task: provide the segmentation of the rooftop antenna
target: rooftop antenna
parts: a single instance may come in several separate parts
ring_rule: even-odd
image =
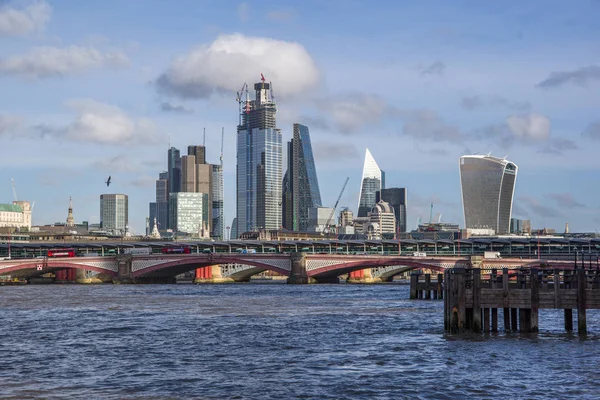
[[[18,199],[15,184],[15,180],[11,178],[11,182],[13,194],[13,198],[15,202],[19,200]]]
[[[220,158],[221,170],[223,167],[223,157],[224,139],[224,127],[222,127],[221,147],[221,151]]]
[[[203,147],[205,147],[206,130],[206,129],[204,126],[203,131]]]

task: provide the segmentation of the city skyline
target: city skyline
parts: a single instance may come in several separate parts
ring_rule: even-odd
[[[386,175],[386,187],[408,187],[407,227],[412,227],[419,216],[427,220],[431,201],[447,221],[463,224],[457,157],[478,152],[512,159],[519,167],[519,183],[515,189],[512,217],[531,219],[534,228],[551,227],[560,231],[568,221],[571,231],[593,231],[600,227],[598,188],[589,188],[599,169],[596,156],[600,143],[597,96],[599,61],[593,56],[599,30],[593,18],[600,10],[598,2],[582,2],[576,10],[558,2],[451,5],[434,1],[435,7],[408,3],[383,3],[374,8],[360,3],[291,3],[283,9],[266,2],[223,2],[217,7],[203,7],[200,2],[182,1],[172,8],[155,1],[133,2],[127,10],[110,1],[89,3],[84,9],[72,1],[5,2],[0,9],[0,21],[7,21],[8,11],[17,13],[28,22],[20,25],[0,24],[0,82],[10,96],[0,100],[0,188],[0,203],[12,202],[10,179],[15,178],[19,199],[37,203],[32,217],[35,225],[64,221],[69,195],[75,200],[74,220],[98,223],[99,194],[104,193],[106,176],[112,175],[111,191],[129,194],[130,207],[129,224],[136,233],[143,233],[149,204],[155,197],[156,173],[167,169],[166,151],[170,142],[186,145],[200,142],[204,126],[213,161],[219,153],[221,127],[225,127],[224,169],[226,225],[235,217],[235,140],[237,120],[235,93],[245,81],[252,85],[262,74],[273,83],[278,106],[278,125],[286,142],[291,138],[293,122],[310,127],[323,206],[333,206],[345,175],[351,178],[340,204],[356,212],[362,151],[370,147]],[[349,26],[360,22],[369,33],[355,34]],[[331,18],[345,20],[348,24],[328,23]],[[105,20],[111,20],[111,30],[106,29]],[[157,31],[158,25],[174,29]],[[369,22],[361,18],[368,11]],[[426,21],[435,21],[435,30]]]

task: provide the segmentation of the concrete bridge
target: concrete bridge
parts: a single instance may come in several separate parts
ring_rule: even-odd
[[[200,283],[239,282],[248,281],[253,275],[269,270],[288,277],[288,283],[308,283],[312,282],[329,283],[338,282],[340,275],[348,274],[348,280],[355,282],[383,282],[390,281],[398,274],[415,269],[424,269],[442,271],[454,267],[476,267],[485,270],[506,268],[511,269],[525,267],[574,268],[574,260],[505,258],[497,259],[485,259],[480,256],[435,256],[417,257],[413,256],[309,254],[300,252],[269,254],[209,253],[158,255],[142,255],[120,254],[115,256],[93,257],[35,258],[0,261],[0,276],[9,276],[22,279],[30,279],[54,272],[57,280],[81,281],[85,276],[85,271],[94,271],[98,280],[105,282],[126,283],[165,283],[174,282],[177,275],[195,270],[195,282]]]

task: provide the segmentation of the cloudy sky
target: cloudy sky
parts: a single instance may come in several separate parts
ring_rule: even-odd
[[[324,205],[333,205],[347,175],[351,179],[339,205],[356,210],[365,148],[369,149],[386,174],[387,186],[409,188],[408,227],[413,228],[419,216],[428,221],[430,202],[443,221],[463,223],[457,158],[466,153],[486,153],[510,159],[519,166],[513,216],[531,219],[533,227],[551,227],[561,230],[568,221],[572,232],[600,230],[600,112],[600,0],[551,1],[378,1],[334,0],[285,2],[208,0],[127,0],[0,1],[0,202],[12,201],[11,178],[15,179],[18,198],[35,201],[34,224],[43,224],[66,220],[69,195],[74,199],[76,221],[99,222],[99,194],[108,193],[103,181],[112,174],[111,193],[127,193],[130,198],[130,227],[141,234],[159,172],[166,168],[168,142],[179,148],[202,143],[202,132],[205,127],[209,163],[219,161],[221,128],[225,128],[225,210],[228,226],[235,215],[235,142],[238,113],[235,93],[244,82],[255,83],[262,73],[271,81],[279,105],[278,124],[289,141],[294,121],[309,125]]]

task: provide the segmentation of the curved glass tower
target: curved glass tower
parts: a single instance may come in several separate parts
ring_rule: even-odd
[[[487,155],[468,155],[460,157],[459,166],[463,207],[465,223],[465,229],[493,229],[498,234],[507,234],[510,230],[510,222],[514,190],[518,168],[515,164],[509,161]]]
[[[366,217],[376,203],[376,192],[385,188],[385,173],[381,170],[371,154],[368,148],[366,150],[361,183],[361,188],[359,197],[358,212],[358,217]]]
[[[308,227],[308,209],[322,206],[319,186],[316,171],[308,127],[297,123],[293,124],[293,138],[288,144],[288,168],[283,181],[283,193],[282,204],[283,228],[294,231],[306,231]]]

